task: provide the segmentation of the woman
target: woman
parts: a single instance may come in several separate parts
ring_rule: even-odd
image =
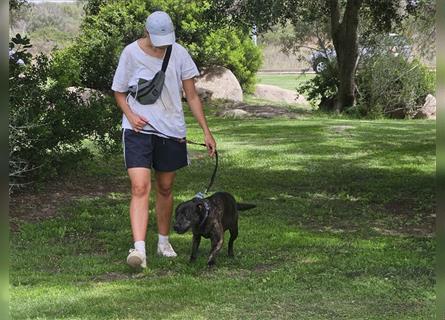
[[[125,163],[131,182],[130,216],[134,245],[127,258],[127,263],[133,267],[146,267],[145,239],[148,221],[149,197],[151,186],[151,171],[155,170],[156,192],[156,210],[158,230],[158,240],[157,253],[168,258],[177,256],[168,239],[173,207],[173,196],[172,192],[176,171],[188,164],[186,145],[169,137],[182,138],[186,136],[186,129],[182,107],[181,98],[183,89],[192,112],[194,116],[203,130],[205,143],[210,156],[213,157],[216,149],[216,143],[207,125],[200,100],[195,88],[194,77],[199,76],[199,71],[185,48],[176,43],[173,22],[166,12],[156,11],[147,18],[145,26],[145,37],[137,40],[125,47],[121,55],[112,86],[117,104],[123,112],[123,142]],[[154,104],[142,105],[133,96],[127,95],[129,87],[137,84],[140,78],[150,80],[160,70],[167,48],[172,45],[171,55],[165,74],[165,81],[161,95]]]

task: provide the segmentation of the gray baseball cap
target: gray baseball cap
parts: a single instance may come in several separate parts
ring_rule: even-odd
[[[152,44],[157,47],[161,46],[172,45],[176,40],[175,36],[174,27],[173,23],[170,17],[166,12],[160,11],[155,11],[147,17],[145,27],[149,34]]]

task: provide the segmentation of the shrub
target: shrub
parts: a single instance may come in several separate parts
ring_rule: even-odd
[[[120,2],[112,2],[108,4],[103,4],[98,14],[86,16],[82,24],[80,36],[76,40],[73,46],[66,49],[69,53],[65,57],[77,60],[72,64],[79,64],[80,83],[78,85],[103,91],[110,91],[113,76],[121,52],[124,46],[137,38],[142,36],[143,32],[143,26],[146,16],[148,2],[139,0],[131,0],[124,3]]]
[[[300,93],[304,94],[313,107],[318,108],[323,111],[332,111],[334,107],[339,83],[338,78],[338,70],[336,60],[326,60],[326,67],[319,73],[318,73],[311,79],[302,83],[297,89]]]
[[[373,117],[385,116],[401,118],[410,117],[414,115],[419,107],[423,105],[426,96],[435,91],[435,76],[418,60],[410,61],[406,58],[402,56],[386,55],[379,55],[367,60],[366,64],[358,71],[357,78],[357,84],[359,93],[357,109],[361,115]]]
[[[426,95],[435,91],[435,76],[418,60],[411,61],[403,55],[394,56],[388,53],[384,53],[368,57],[362,61],[356,75],[356,89],[357,105],[344,111],[353,116],[374,118],[379,117],[392,117],[403,118],[413,116],[419,107],[423,105]],[[335,59],[326,63],[325,69],[310,80],[305,82],[298,87],[298,91],[305,94],[312,105],[323,111],[332,111],[335,104],[338,85],[338,73]]]
[[[262,61],[261,50],[255,46],[248,33],[227,25],[221,22],[215,22],[212,13],[211,1],[205,0],[187,2],[176,0],[166,0],[160,1],[153,1],[154,7],[159,8],[167,12],[171,16],[176,29],[175,31],[179,41],[182,44],[187,48],[200,69],[217,65],[226,67],[234,73],[244,91],[249,92],[253,92],[256,79],[255,76],[261,65]]]
[[[204,66],[220,65],[225,66],[233,72],[237,78],[245,92],[250,93],[254,91],[256,73],[260,67],[262,60],[261,51],[254,45],[249,36],[244,35],[237,31],[229,28],[224,28],[211,32],[206,38],[204,44],[204,56],[206,60]]]
[[[37,177],[43,179],[56,173],[60,167],[76,163],[79,155],[86,154],[81,142],[87,137],[105,143],[109,135],[117,132],[116,117],[120,115],[115,109],[114,104],[107,97],[93,96],[88,101],[83,98],[81,90],[69,90],[64,86],[64,82],[52,77],[53,60],[42,54],[34,57],[33,62],[31,55],[26,51],[30,46],[30,40],[17,35],[10,43],[10,67],[9,96],[10,119],[9,126],[9,158],[11,186],[16,186]],[[70,161],[59,162],[60,156]]]

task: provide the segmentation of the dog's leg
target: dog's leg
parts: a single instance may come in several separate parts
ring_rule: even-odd
[[[190,262],[194,262],[196,260],[198,251],[198,248],[200,244],[201,239],[201,235],[193,235],[192,250],[190,258]]]
[[[211,267],[215,264],[216,260],[216,256],[221,249],[223,244],[224,236],[224,232],[222,228],[217,228],[219,229],[214,231],[216,232],[211,236],[211,244],[212,246],[208,260],[208,266]]]
[[[230,234],[230,236],[228,244],[228,256],[232,258],[234,257],[233,246],[233,244],[235,240],[238,236],[238,224],[236,223],[234,227],[229,230]]]

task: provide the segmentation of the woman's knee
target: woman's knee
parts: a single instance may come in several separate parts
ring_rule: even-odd
[[[174,173],[157,173],[156,178],[156,187],[158,195],[160,195],[164,197],[170,197],[172,193],[173,189],[174,179],[176,174]]]
[[[160,195],[164,197],[170,197],[173,191],[173,186],[171,185],[158,185],[158,190],[157,190]]]
[[[168,197],[172,194],[173,186],[173,184],[165,183],[158,183],[157,186],[157,191],[161,196]]]
[[[131,190],[132,192],[132,196],[139,197],[147,196],[149,194],[151,187],[150,183],[133,183],[132,186]]]

